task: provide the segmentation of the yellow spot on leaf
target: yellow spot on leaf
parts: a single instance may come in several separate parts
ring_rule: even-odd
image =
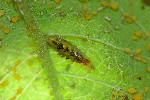
[[[62,1],[60,0],[53,0],[57,3],[60,3]]]
[[[146,71],[149,72],[150,72],[150,67],[146,68]]]
[[[144,63],[147,63],[149,61],[147,59],[138,55],[137,56],[136,54],[135,59]]]
[[[142,49],[140,48],[136,50],[135,51],[136,54],[140,54],[142,51]]]
[[[15,79],[19,81],[21,78],[22,77],[18,74],[17,73],[13,73]]]
[[[15,66],[16,66],[20,65],[22,61],[21,60],[17,60]]]
[[[12,66],[12,71],[15,72],[16,72],[16,66],[14,66],[13,68]]]
[[[91,15],[87,12],[84,12],[84,17],[88,20],[92,19],[91,18]]]
[[[88,0],[77,0],[82,3],[88,2]]]
[[[147,46],[148,51],[150,51],[150,42]]]
[[[118,4],[115,2],[110,2],[109,7],[110,5],[110,8],[114,10],[118,10],[119,8]]]
[[[144,89],[144,93],[145,91],[147,93],[149,90],[148,86],[147,88],[146,86]]]
[[[16,96],[14,96],[9,99],[11,100],[16,100]]]
[[[142,100],[142,94],[138,93],[139,94],[135,94],[133,98],[135,100]]]
[[[50,8],[54,8],[54,5],[53,4],[49,4],[48,7]]]
[[[6,0],[7,3],[10,3],[12,1],[10,0]]]
[[[88,9],[88,6],[87,5],[83,5],[83,9],[86,10]]]
[[[143,34],[143,39],[146,39],[150,37],[150,32],[145,32],[147,33]]]
[[[123,50],[127,53],[130,53],[131,51],[131,49],[130,48],[126,48]]]
[[[3,87],[7,86],[8,84],[9,86],[9,82],[7,81],[2,81],[4,82],[0,82],[0,86]]]
[[[7,34],[8,32],[9,34],[9,30],[8,27],[4,26],[2,26],[2,31]]]
[[[142,57],[138,55],[134,57],[136,58],[135,59],[139,61],[143,60],[142,59]]]
[[[1,41],[3,37],[1,36],[3,35],[0,35],[0,39]]]
[[[22,93],[23,89],[22,87],[21,87],[17,89],[17,95]]]
[[[92,13],[94,15],[95,15],[99,12],[97,10],[93,10]]]
[[[143,56],[141,60],[143,63],[147,63],[149,61],[145,58]]]
[[[136,89],[135,88],[131,88],[127,90],[129,91],[128,92],[132,94],[136,92]]]
[[[19,20],[19,16],[16,16],[12,18],[11,21],[15,23]]]
[[[142,33],[140,31],[136,31],[135,34],[135,36],[140,37],[142,36]]]
[[[102,1],[101,4],[103,7],[108,7],[109,6],[109,2],[105,1]]]
[[[4,10],[0,10],[0,16],[4,15],[5,13],[5,11]]]
[[[137,36],[133,35],[132,38],[134,40],[138,40],[139,38]]]
[[[27,62],[28,66],[32,67],[31,66],[33,65],[33,61],[32,60],[28,60],[28,64]]]
[[[136,21],[136,17],[132,15],[130,15],[127,11],[124,15],[125,21],[128,23],[134,23]]]

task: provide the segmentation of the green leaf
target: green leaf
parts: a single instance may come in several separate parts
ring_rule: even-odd
[[[51,100],[55,99],[55,91],[53,91],[54,87],[51,85],[56,81],[50,76],[53,71],[50,66],[54,66],[56,68],[59,84],[62,90],[64,100],[116,100],[126,100],[126,98],[136,100],[146,100],[150,99],[150,92],[148,89],[150,88],[149,73],[148,69],[150,66],[150,49],[148,46],[150,43],[150,22],[149,15],[150,7],[140,0],[131,0],[127,1],[123,0],[108,1],[90,0],[52,0],[48,1],[44,0],[40,0],[28,1],[29,7],[28,9],[32,9],[32,12],[39,28],[37,33],[44,34],[44,36],[58,35],[64,38],[83,52],[91,61],[95,68],[94,70],[89,70],[83,65],[60,56],[54,48],[49,47],[49,51],[50,55],[44,51],[45,55],[50,59],[40,57],[37,54],[37,50],[43,50],[43,41],[48,40],[46,38],[41,40],[31,35],[26,25],[28,24],[17,10],[12,1],[6,0],[0,0],[0,73],[0,99],[22,100],[26,100],[30,99],[35,100],[37,99],[42,100]],[[136,89],[135,93],[131,93],[128,89],[134,88]],[[21,11],[27,8],[22,8]],[[19,16],[18,21],[16,16]],[[50,67],[43,67],[47,65]]]

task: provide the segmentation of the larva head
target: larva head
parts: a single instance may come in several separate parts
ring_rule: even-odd
[[[89,59],[83,59],[82,62],[85,66],[87,66],[91,69],[95,69],[95,68],[91,63]]]

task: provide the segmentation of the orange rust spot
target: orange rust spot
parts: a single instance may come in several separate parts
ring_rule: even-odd
[[[136,17],[132,15],[130,15],[127,11],[124,15],[125,21],[128,23],[134,23],[136,21]]]
[[[135,100],[142,100],[143,98],[142,99],[142,94],[140,93],[136,94],[135,94],[133,98]]]
[[[88,9],[88,6],[87,5],[83,5],[83,9],[86,10]]]
[[[16,96],[14,96],[9,99],[11,100],[16,100]]]
[[[91,15],[87,12],[84,12],[84,17],[88,20],[92,19],[91,18]]]
[[[142,57],[141,60],[143,63],[147,63],[148,61],[146,58]]]
[[[19,81],[21,78],[22,77],[18,74],[17,73],[13,73],[15,79]]]
[[[119,8],[119,7],[118,3],[114,2],[110,2],[109,7],[114,10],[118,10]]]
[[[28,64],[27,62],[28,66],[32,67],[31,66],[33,65],[33,61],[32,60],[28,60]]]
[[[60,0],[53,0],[57,3],[60,3],[62,1]]]
[[[4,10],[0,10],[0,16],[2,16],[6,13],[5,12]]]
[[[135,88],[132,88],[128,89],[128,91],[131,95],[132,94],[136,92],[136,89]]]
[[[16,16],[12,18],[11,21],[15,23],[19,20],[19,16]]]
[[[132,37],[133,40],[138,40],[140,38],[134,35]]]
[[[12,1],[10,0],[6,0],[7,3],[10,3]]]
[[[22,93],[23,89],[22,87],[21,87],[17,89],[17,95]]]
[[[126,48],[123,50],[127,53],[130,53],[131,51],[131,49],[130,48]]]
[[[4,26],[2,26],[2,31],[7,34],[8,32],[9,34],[9,30],[8,27]]]
[[[3,87],[5,87],[9,85],[9,82],[7,81],[2,81],[4,82],[0,82],[0,86]]]
[[[142,36],[142,32],[138,31],[136,31],[135,34],[135,36],[140,37]]]
[[[146,71],[149,72],[150,72],[150,67],[146,68]]]
[[[139,61],[143,60],[142,59],[142,57],[138,55],[134,57],[136,58],[135,59]]]
[[[150,51],[150,42],[147,46],[148,51]]]
[[[16,69],[18,66],[19,65],[20,65],[22,61],[21,60],[17,60],[15,64],[12,68],[12,70],[15,74],[16,73]]]
[[[92,13],[94,15],[95,15],[99,12],[97,10],[93,10]]]
[[[107,1],[102,1],[101,4],[103,7],[108,7],[109,6],[109,2]]]
[[[135,52],[137,55],[141,53],[142,51],[142,49],[140,48],[136,50],[135,51]]]

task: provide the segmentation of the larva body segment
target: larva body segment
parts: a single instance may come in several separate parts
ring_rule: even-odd
[[[55,35],[51,36],[49,36],[47,41],[48,45],[52,47],[58,51],[58,52],[61,56],[65,56],[67,58],[65,59],[70,59],[74,62],[80,63],[86,66],[91,69],[94,69],[94,66],[93,66],[88,58],[74,45],[67,41],[63,38],[59,36]]]

